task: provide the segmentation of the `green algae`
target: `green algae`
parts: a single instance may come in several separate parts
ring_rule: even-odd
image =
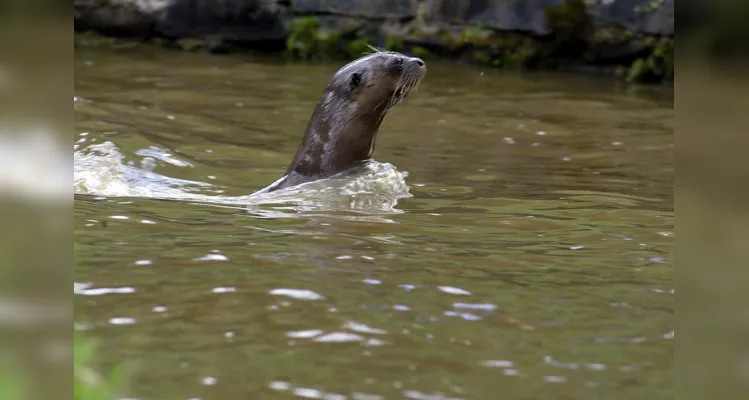
[[[109,47],[114,47],[123,43],[123,40],[115,37],[107,36],[91,31],[87,31],[83,32],[79,31],[74,31],[74,47],[98,46]]]
[[[117,394],[125,389],[125,370],[123,365],[119,365],[107,375],[100,374],[93,366],[96,362],[98,347],[98,343],[92,339],[81,335],[78,331],[74,331],[74,342],[73,357],[74,377],[73,375],[74,391],[73,396],[74,400],[105,400],[115,398]]]
[[[671,81],[674,79],[674,43],[672,38],[660,38],[654,43],[648,56],[636,59],[629,68],[626,78],[626,82],[655,82],[664,80]]]
[[[592,22],[587,12],[587,8],[585,4],[582,0],[567,0],[560,5],[548,7],[545,11],[547,26],[552,33],[555,41],[559,43],[570,42],[585,41],[592,29]]]
[[[176,41],[176,45],[183,50],[190,52],[202,51],[210,48],[210,44],[206,41],[201,39],[193,38],[181,38]]]
[[[357,58],[372,52],[371,45],[368,38],[364,37],[348,41],[345,45],[345,54],[350,58]]]
[[[422,59],[427,59],[431,57],[432,57],[432,55],[429,50],[423,47],[419,46],[414,46],[410,48],[410,52],[414,57],[418,57]]]
[[[309,60],[310,59],[318,59],[335,58],[344,56],[352,58],[359,57],[366,53],[371,51],[370,47],[370,39],[366,37],[361,37],[350,40],[342,40],[340,32],[322,29],[319,20],[314,17],[303,17],[294,19],[292,26],[291,32],[286,41],[286,53],[293,58]]]
[[[548,27],[551,32],[550,39],[544,50],[544,58],[553,60],[553,65],[560,67],[583,63],[588,56],[590,49],[590,43],[593,36],[594,29],[585,4],[582,0],[566,0],[563,4],[546,8],[546,18]]]
[[[404,48],[404,42],[402,38],[389,35],[385,37],[385,47],[387,50],[394,51],[402,51]]]
[[[489,40],[492,35],[493,31],[486,29],[480,25],[474,25],[466,28],[462,31],[458,37],[458,45],[484,46],[489,44]]]
[[[286,51],[289,55],[305,59],[310,58],[315,55],[319,55],[321,48],[321,42],[325,39],[320,36],[320,23],[318,19],[313,17],[307,17],[303,18],[293,19],[291,32],[286,41]]]

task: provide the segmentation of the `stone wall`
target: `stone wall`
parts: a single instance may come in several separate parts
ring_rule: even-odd
[[[357,57],[371,45],[410,53],[425,57],[448,57],[503,67],[554,69],[587,69],[625,76],[632,81],[670,81],[673,75],[674,0],[74,0],[76,31],[95,31],[108,36],[146,40],[158,38],[185,48],[218,51],[241,51],[252,47],[281,51],[298,58],[327,57]]]
[[[292,16],[289,1],[261,0],[74,0],[74,22],[77,31],[93,31],[118,37],[149,39],[155,37],[178,39],[182,38],[211,39],[217,41],[255,42],[271,40],[284,40],[289,35]]]
[[[442,23],[468,25],[480,25],[491,29],[524,31],[541,35],[550,33],[546,19],[545,11],[548,7],[564,5],[565,0],[376,0],[291,0],[294,15],[306,14],[347,16],[380,19],[388,18],[404,21],[416,18],[419,14],[429,21]],[[674,0],[588,0],[583,2],[595,23],[601,25],[613,22],[622,23],[629,29],[650,34],[658,34],[673,35],[674,16]]]

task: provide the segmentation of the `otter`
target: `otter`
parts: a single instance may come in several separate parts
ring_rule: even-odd
[[[424,60],[395,52],[375,50],[375,52],[355,60],[339,69],[326,86],[308,123],[302,142],[284,176],[257,193],[266,193],[329,177],[353,170],[364,165],[372,156],[379,127],[388,111],[396,104],[406,98],[410,91],[417,87],[426,72]]]

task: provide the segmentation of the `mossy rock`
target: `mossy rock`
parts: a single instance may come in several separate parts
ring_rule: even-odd
[[[438,37],[440,42],[444,47],[450,51],[454,51],[458,49],[461,45],[459,41],[458,36],[454,33],[447,31],[443,31],[445,32],[440,33]]]
[[[532,68],[537,62],[537,60],[543,52],[542,44],[532,37],[515,33],[501,32],[496,32],[488,39],[489,43],[488,47],[493,59],[499,60],[498,63],[504,66],[510,66],[528,68]]]
[[[208,41],[202,39],[190,38],[177,39],[176,43],[179,48],[186,51],[193,52],[200,51],[204,51],[210,49],[211,45]]]
[[[484,28],[480,25],[466,27],[459,35],[458,40],[459,45],[468,45],[476,47],[486,46],[489,45],[491,36],[492,36],[492,31]]]
[[[387,50],[394,51],[402,51],[404,48],[404,43],[402,39],[398,37],[392,36],[386,36],[385,39],[385,47]]]
[[[419,46],[413,46],[410,50],[411,54],[415,57],[421,58],[422,59],[426,59],[431,57],[432,56],[430,52],[426,48]]]
[[[164,47],[173,47],[176,45],[176,41],[172,39],[161,37],[156,36],[151,38],[150,38],[148,42],[149,43],[155,46]]]
[[[318,46],[317,47],[318,55],[321,57],[331,57],[335,56],[338,52],[340,39],[340,33],[331,31],[324,32],[320,30],[317,35]]]
[[[345,44],[345,52],[348,57],[353,58],[357,58],[361,57],[366,54],[372,52],[371,45],[368,38],[361,38],[349,41]]]
[[[634,61],[630,67],[626,79],[627,82],[653,82],[672,81],[674,78],[674,43],[672,38],[660,38],[655,40],[650,54],[646,57],[639,58]]]
[[[122,40],[112,37],[104,36],[92,31],[87,31],[83,32],[74,32],[74,47],[83,46],[104,46],[113,47],[118,45],[122,43]]]
[[[640,57],[639,59],[635,60],[630,67],[626,78],[627,82],[635,82],[639,80],[644,79],[643,78],[647,72],[646,61]]]
[[[319,21],[313,17],[307,17],[292,20],[292,27],[291,32],[286,41],[286,50],[288,54],[306,59],[316,52],[317,40],[317,36],[320,26]]]
[[[585,40],[591,31],[592,25],[591,19],[587,13],[587,6],[583,0],[566,0],[563,4],[549,7],[545,10],[546,18],[548,26],[557,41]]]
[[[587,6],[583,0],[567,0],[562,4],[545,9],[547,23],[552,35],[544,52],[544,57],[553,58],[556,65],[565,66],[582,62],[584,57],[590,52],[590,43],[594,35],[593,23],[587,12]]]
[[[591,42],[597,44],[623,44],[632,40],[632,32],[620,23],[612,23],[605,26],[598,27],[592,31],[590,39]]]
[[[301,17],[293,20],[291,32],[286,41],[286,52],[291,56],[298,58],[305,59],[324,58],[332,56],[337,53],[340,36],[337,32],[325,31],[321,30],[320,25],[320,21],[314,17]]]
[[[420,29],[420,28],[417,24],[413,24],[409,30],[408,31],[408,36],[415,37],[413,38],[426,39],[432,37],[433,35],[432,33],[428,33]]]
[[[342,40],[342,33],[334,30],[323,29],[319,20],[314,17],[303,17],[293,20],[291,33],[287,39],[286,46],[286,53],[290,56],[300,59],[314,59],[337,58],[345,56],[349,58],[357,58],[371,51],[369,37],[362,37],[350,40]]]
[[[485,64],[490,64],[492,60],[492,58],[488,51],[480,49],[474,49],[472,52],[472,59],[474,63],[487,65]]]
[[[653,55],[656,59],[660,59],[663,65],[664,73],[663,79],[670,81],[674,79],[674,70],[675,66],[674,59],[674,43],[673,39],[667,38],[662,38],[655,48],[654,47]]]
[[[519,41],[513,49],[507,54],[506,63],[513,66],[529,68],[534,66],[538,58],[540,58],[542,54],[542,50],[540,45],[530,37],[526,37]]]

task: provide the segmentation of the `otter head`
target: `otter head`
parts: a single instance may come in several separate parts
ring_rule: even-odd
[[[331,176],[361,164],[372,156],[378,128],[389,109],[406,97],[410,91],[416,87],[427,70],[422,59],[410,57],[394,52],[378,51],[351,62],[338,70],[327,85],[308,124],[302,143],[295,156],[283,181],[275,189],[294,185]]]

